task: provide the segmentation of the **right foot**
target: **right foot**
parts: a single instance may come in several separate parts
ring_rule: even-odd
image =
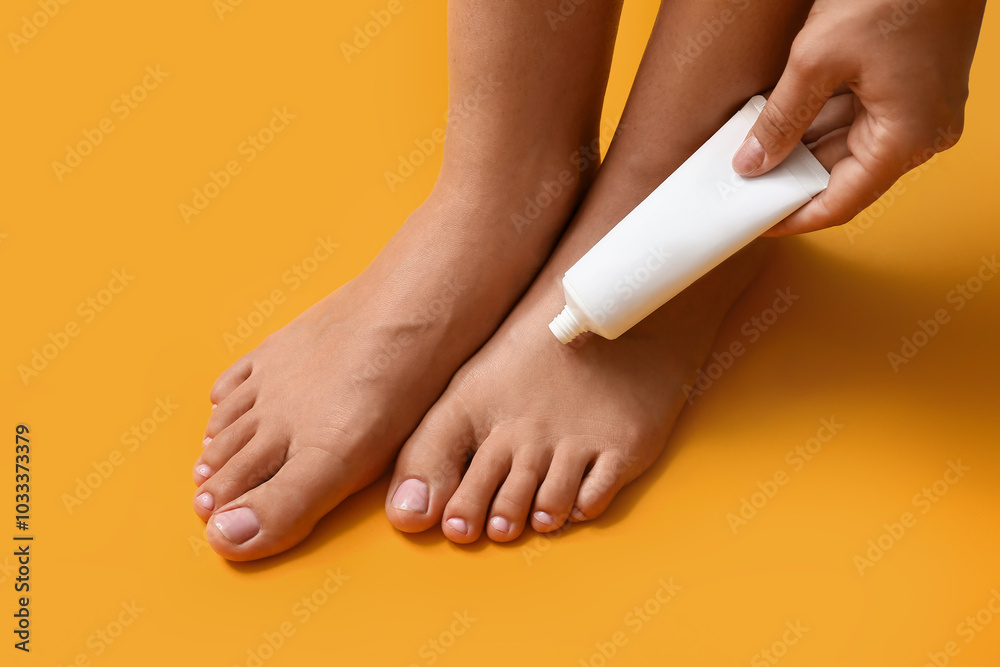
[[[347,497],[372,482],[388,468],[401,445],[445,387],[454,371],[490,336],[546,258],[585,183],[566,190],[526,228],[516,229],[510,215],[523,207],[525,196],[536,197],[543,181],[552,182],[554,172],[530,171],[503,181],[501,201],[494,192],[480,198],[431,196],[411,217],[362,275],[322,300],[236,362],[218,378],[209,394],[214,407],[205,432],[205,448],[195,465],[194,511],[207,523],[207,539],[214,549],[229,560],[251,560],[284,551],[307,537],[319,519]]]

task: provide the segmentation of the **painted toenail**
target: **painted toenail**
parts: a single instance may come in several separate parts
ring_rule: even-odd
[[[240,507],[219,514],[214,517],[214,524],[227,540],[235,544],[242,544],[260,532],[260,523],[254,511],[248,507]]]
[[[213,473],[212,469],[206,464],[200,464],[195,466],[194,471],[196,474],[203,478],[209,478]]]
[[[501,516],[495,516],[490,519],[490,525],[497,531],[503,533],[509,532],[510,528],[510,522],[505,518]]]
[[[210,437],[205,437],[203,441],[203,447],[207,447],[213,439]]]
[[[536,511],[533,515],[533,517],[538,523],[549,526],[555,525],[555,521],[554,517],[550,514],[546,512],[542,511]]]
[[[215,505],[213,496],[210,493],[206,492],[201,494],[196,497],[196,502],[201,506],[209,511],[213,510]]]
[[[446,522],[454,531],[463,535],[468,532],[468,527],[466,521],[458,517],[449,519]]]
[[[392,506],[397,509],[425,513],[428,506],[428,493],[427,486],[423,481],[416,479],[406,479],[398,488],[392,499]]]

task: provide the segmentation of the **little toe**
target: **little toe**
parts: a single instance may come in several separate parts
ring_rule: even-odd
[[[252,368],[252,364],[246,355],[232,365],[217,378],[210,391],[209,397],[213,405],[219,404],[226,398],[250,376]]]
[[[630,457],[614,452],[606,452],[601,455],[582,481],[569,517],[571,521],[577,522],[591,520],[601,515],[606,509],[622,487],[635,477],[632,468],[634,461]]]

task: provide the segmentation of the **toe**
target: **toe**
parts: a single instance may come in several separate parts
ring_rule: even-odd
[[[210,399],[213,405],[219,404],[226,398],[251,375],[252,364],[247,356],[244,356],[231,366],[218,377],[210,391]]]
[[[224,429],[234,422],[254,405],[257,395],[256,388],[245,382],[231,393],[212,410],[205,431],[206,439],[213,440]]]
[[[195,493],[194,508],[197,515],[206,521],[215,509],[230,502],[263,483],[276,474],[285,462],[287,450],[287,441],[258,431],[244,446],[223,464],[211,471]],[[209,505],[203,495],[207,493],[213,502]],[[196,465],[196,477],[199,472]]]
[[[586,475],[582,481],[570,514],[570,520],[575,522],[591,520],[599,516],[604,512],[620,489],[636,476],[633,470],[636,459],[616,452],[606,452],[600,455],[593,467]]]
[[[469,543],[477,540],[483,529],[489,507],[497,489],[510,473],[511,457],[510,450],[488,437],[476,453],[458,488],[446,506],[443,514],[442,531],[448,539],[458,543]]]
[[[399,453],[387,496],[385,509],[388,520],[394,527],[405,532],[419,532],[432,527],[440,522],[446,504],[458,488],[472,442],[472,431],[464,413],[457,404],[452,404],[445,394],[429,412]]]
[[[587,467],[592,462],[592,454],[579,448],[565,446],[557,448],[544,480],[537,493],[531,519],[532,527],[539,532],[549,532],[557,529],[565,523],[572,509]]]
[[[242,415],[234,422],[208,441],[194,468],[194,478],[196,483],[201,484],[216,471],[221,469],[228,461],[250,441],[257,431],[257,421],[253,410]]]
[[[531,505],[539,484],[550,462],[548,452],[542,448],[525,447],[520,449],[510,472],[496,496],[491,506],[486,531],[491,540],[502,542],[510,541],[519,536],[525,527]]]
[[[228,560],[243,561],[261,558],[284,551],[299,543],[309,534],[320,519],[357,488],[360,483],[351,473],[341,460],[324,450],[314,447],[307,447],[298,451],[267,481],[218,509],[208,521],[207,538],[213,549]]]

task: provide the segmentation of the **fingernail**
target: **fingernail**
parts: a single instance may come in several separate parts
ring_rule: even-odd
[[[466,522],[463,519],[455,517],[447,520],[446,522],[455,532],[465,535],[468,531],[468,527]]]
[[[226,539],[235,544],[242,544],[260,532],[260,523],[254,511],[248,507],[240,507],[219,514],[214,517],[214,524]]]
[[[505,517],[499,516],[495,516],[490,519],[490,525],[497,531],[503,533],[509,532],[510,528],[510,523]]]
[[[397,509],[425,513],[428,506],[428,493],[427,486],[423,481],[416,479],[406,479],[398,488],[392,499],[392,506]]]
[[[209,511],[213,510],[215,505],[213,496],[210,493],[206,492],[201,494],[196,497],[196,502],[201,506]]]
[[[534,519],[538,522],[544,525],[550,526],[555,524],[555,520],[553,516],[547,512],[541,511],[536,511],[533,515]]]
[[[210,437],[205,437],[203,441],[203,448],[208,446],[212,440],[212,438]]]
[[[206,479],[212,475],[213,473],[212,469],[206,464],[202,464],[195,465],[194,470],[195,474],[201,477]]]
[[[765,153],[763,147],[751,132],[745,139],[733,158],[733,168],[739,175],[746,175],[751,173],[760,167],[765,158]]]

